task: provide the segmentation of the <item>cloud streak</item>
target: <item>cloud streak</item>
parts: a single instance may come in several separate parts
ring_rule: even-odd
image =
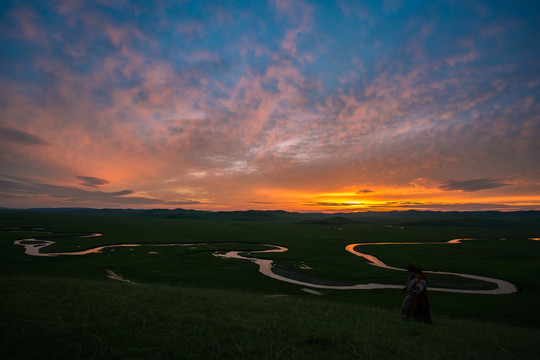
[[[84,190],[67,186],[59,186],[36,182],[26,179],[3,176],[0,180],[0,195],[5,197],[14,196],[21,198],[49,197],[61,199],[74,204],[87,202],[129,206],[146,205],[157,205],[178,206],[199,204],[198,201],[187,200],[169,201],[138,196],[126,196],[136,193],[132,190],[123,190],[114,192],[92,191]]]
[[[107,180],[94,177],[84,176],[76,176],[77,179],[81,180],[81,185],[91,187],[97,187],[110,183]]]
[[[38,136],[31,133],[8,127],[0,127],[0,138],[4,141],[24,146],[46,146],[50,145],[50,143]]]
[[[478,179],[467,180],[459,181],[455,180],[451,180],[441,185],[440,188],[445,191],[460,191],[473,192],[482,190],[498,188],[503,186],[507,186],[508,184],[496,179],[486,178],[480,178]]]
[[[355,193],[357,194],[368,194],[373,192],[372,190],[366,189],[362,189],[364,190],[360,190]]]

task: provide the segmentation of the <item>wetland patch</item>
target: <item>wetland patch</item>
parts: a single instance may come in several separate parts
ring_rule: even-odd
[[[258,266],[258,272],[268,277],[281,281],[311,288],[338,290],[400,289],[404,285],[370,283],[360,284],[349,284],[317,277],[277,265],[275,260],[262,258],[258,258],[257,254],[279,253],[288,252],[289,248],[279,245],[264,243],[205,242],[201,243],[181,243],[149,244],[139,243],[102,245],[85,250],[68,252],[48,252],[47,248],[54,244],[55,236],[48,236],[44,238],[37,237],[14,240],[15,245],[23,246],[27,255],[46,257],[71,256],[80,256],[100,253],[105,250],[113,251],[117,248],[127,247],[131,250],[136,247],[162,248],[167,247],[187,247],[191,249],[196,249],[200,246],[225,245],[232,247],[239,245],[254,245],[268,249],[264,250],[233,250],[227,251],[221,250],[215,251],[211,254],[218,258],[248,261],[254,263]],[[429,287],[430,291],[476,294],[509,294],[517,292],[517,287],[512,283],[502,280],[489,277],[453,272],[425,270],[426,273],[454,276],[481,281],[492,284],[495,288],[489,289],[482,289],[439,287]],[[460,244],[464,241],[479,240],[472,238],[460,238],[442,242],[393,242],[371,243],[354,243],[346,246],[345,250],[350,253],[366,260],[368,264],[388,270],[405,272],[406,269],[389,266],[375,256],[367,253],[357,251],[356,248],[366,245],[388,246],[393,245],[425,245]],[[102,233],[83,233],[72,238],[83,238],[102,237]],[[111,270],[107,270],[108,275],[111,279],[133,283],[116,274]],[[306,270],[311,268],[302,260],[297,268]],[[157,255],[157,251],[150,250],[146,254]],[[538,238],[528,238],[533,241]],[[52,233],[43,231],[48,235]]]

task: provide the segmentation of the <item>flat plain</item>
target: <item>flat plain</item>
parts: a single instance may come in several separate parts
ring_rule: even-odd
[[[454,336],[459,322],[470,329],[489,325],[498,339],[520,334],[520,346],[495,347],[486,358],[538,358],[540,351],[535,345],[540,325],[540,265],[540,228],[540,212],[472,212],[409,212],[334,214],[304,214],[279,211],[205,212],[182,210],[120,210],[56,209],[14,210],[2,209],[0,213],[0,267],[2,275],[4,330],[13,334],[4,338],[7,358],[31,358],[44,355],[38,348],[21,346],[15,339],[31,334],[50,345],[70,327],[87,324],[102,350],[92,353],[88,337],[82,329],[70,331],[80,335],[64,350],[81,358],[122,357],[131,345],[118,339],[128,335],[100,333],[102,316],[96,308],[86,310],[92,317],[80,319],[81,305],[91,296],[97,308],[108,302],[110,307],[122,313],[124,307],[118,299],[127,297],[146,302],[152,297],[162,317],[166,303],[176,296],[183,296],[182,308],[198,307],[197,316],[203,312],[226,319],[247,316],[237,305],[246,302],[276,319],[263,326],[258,315],[252,314],[244,332],[239,330],[235,345],[227,345],[224,350],[231,358],[308,358],[313,349],[324,348],[322,353],[339,359],[400,353],[407,355],[405,338],[401,339],[399,333],[404,331],[423,336]],[[258,266],[250,261],[221,258],[213,255],[238,250],[248,257],[273,260],[274,272],[315,283],[350,285],[368,283],[401,285],[405,282],[406,273],[376,267],[346,251],[345,246],[354,243],[374,243],[362,246],[362,251],[375,256],[390,266],[404,268],[413,263],[427,270],[461,273],[502,279],[516,285],[518,292],[505,295],[481,295],[429,291],[435,325],[431,328],[400,319],[399,308],[403,297],[397,289],[363,290],[321,289],[277,280],[258,273]],[[185,341],[167,337],[167,344],[151,341],[157,358],[221,358],[215,342],[227,342],[226,327],[200,319],[206,336],[217,336],[218,340],[187,346]],[[295,329],[294,336],[305,336],[313,345],[310,351],[297,344],[287,351],[278,350],[287,347],[286,337],[275,342],[255,336],[256,328],[275,332],[290,321],[293,312],[296,321],[304,321],[307,327]],[[388,336],[396,339],[387,350],[355,345],[351,334],[368,331],[373,321],[380,321]],[[77,252],[106,245],[141,244],[146,246],[108,247],[97,253],[84,255],[32,256],[14,242],[21,239],[55,242],[40,250],[45,253]],[[458,289],[490,289],[494,284],[455,276],[429,274],[429,286]],[[458,358],[481,358],[462,352],[452,345],[432,346],[421,358],[446,358],[446,353]],[[142,338],[157,336],[153,332],[164,326],[174,332],[177,324],[153,324],[144,314],[146,320],[133,325],[131,333],[143,325]],[[368,316],[370,326],[343,320],[346,315]],[[290,250],[280,253],[254,253],[269,248],[263,244],[283,246]],[[489,348],[490,340],[479,335],[469,341]],[[318,319],[317,310],[335,314],[334,321]],[[49,321],[63,323],[49,333],[41,327]],[[152,313],[152,305],[139,303],[133,306]],[[79,315],[70,322],[65,311],[76,311]],[[458,244],[444,243],[457,238],[471,239]],[[131,283],[110,279],[111,272]],[[320,326],[333,328],[332,333],[320,332]],[[145,357],[145,349],[139,349],[135,356]],[[167,244],[192,244],[188,246],[158,246]],[[316,314],[302,312],[308,305]],[[126,322],[130,313],[118,314]],[[42,302],[61,304],[50,308]],[[83,237],[96,232],[102,236]],[[230,304],[230,314],[222,306]],[[398,244],[415,241],[421,244]],[[45,347],[54,354],[54,347]]]

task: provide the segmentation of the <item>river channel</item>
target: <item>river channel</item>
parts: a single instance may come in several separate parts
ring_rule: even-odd
[[[251,251],[242,250],[242,251],[233,250],[225,252],[221,251],[214,252],[213,256],[224,259],[234,259],[253,262],[257,265],[260,273],[276,280],[312,288],[338,290],[402,289],[403,285],[383,284],[372,283],[351,285],[343,284],[336,284],[330,281],[309,281],[309,277],[290,271],[278,271],[274,260],[257,258],[255,254],[276,253],[282,253],[288,251],[287,247],[272,244],[254,243],[252,244],[267,247],[267,250]],[[237,244],[247,245],[244,243],[226,243],[222,242],[202,243],[149,244],[123,244],[105,245],[81,251],[52,253],[41,251],[56,242],[36,237],[13,241],[15,245],[23,246],[27,255],[47,257],[66,256],[79,256],[99,253],[106,249],[125,247],[173,247],[178,246],[187,247],[224,244],[233,246]],[[503,280],[481,276],[460,273],[437,271],[424,271],[425,273],[449,275],[478,280],[494,284],[495,288],[486,290],[482,289],[477,290],[429,287],[430,291],[475,294],[488,294],[495,295],[517,293],[517,287],[513,284]],[[386,269],[390,271],[397,271],[406,272],[406,269],[389,266],[375,256],[356,250],[365,245],[379,245],[383,246],[396,245],[404,245],[431,244],[436,245],[447,244],[458,244],[466,240],[479,240],[470,238],[462,238],[443,242],[396,242],[374,243],[356,243],[347,245],[345,250],[351,254],[366,259],[369,265]],[[98,237],[103,235],[98,233],[92,233],[75,237]],[[530,240],[538,240],[536,237]]]

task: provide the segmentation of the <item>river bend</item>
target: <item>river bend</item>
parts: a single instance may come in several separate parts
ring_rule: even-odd
[[[258,270],[261,274],[280,281],[313,288],[337,290],[361,290],[384,289],[401,289],[404,285],[382,284],[372,283],[348,285],[324,284],[301,280],[302,276],[295,276],[294,272],[288,272],[287,276],[276,274],[275,260],[256,258],[255,254],[274,253],[283,253],[290,249],[280,245],[256,243],[258,245],[267,247],[270,249],[255,251],[237,251],[233,250],[225,252],[221,251],[214,252],[213,256],[224,259],[235,259],[253,262],[258,266]],[[226,243],[222,242],[198,243],[152,244],[119,244],[105,245],[81,251],[53,253],[49,252],[42,252],[43,249],[55,243],[54,241],[36,238],[16,240],[13,244],[23,246],[27,255],[48,257],[65,256],[78,256],[99,253],[105,249],[121,247],[139,247],[143,246],[154,247],[192,246],[218,244],[226,244],[231,245],[248,243]],[[494,284],[497,288],[486,290],[477,290],[429,287],[429,291],[475,294],[509,294],[517,292],[517,287],[513,284],[503,280],[481,276],[459,273],[439,271],[424,271],[425,273],[449,275],[478,280]],[[366,245],[404,245],[431,244],[436,245],[447,244],[458,244],[466,240],[479,240],[470,238],[461,238],[442,242],[395,242],[373,243],[355,243],[347,245],[345,250],[351,254],[365,259],[371,265],[393,271],[407,271],[405,269],[389,266],[373,255],[357,251],[359,247]],[[98,237],[103,235],[98,233],[90,233],[79,237]],[[534,241],[539,238],[529,238]]]

